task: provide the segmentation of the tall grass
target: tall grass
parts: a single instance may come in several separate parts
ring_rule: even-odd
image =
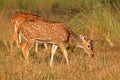
[[[116,7],[114,3],[115,8],[114,6],[114,8],[110,6],[108,7],[109,2],[105,7],[105,5],[100,3],[101,2],[94,2],[96,3],[92,4],[92,7],[87,7],[87,9],[85,9],[80,7],[76,8],[79,9],[80,12],[73,16],[71,20],[69,21],[68,25],[72,26],[72,29],[77,30],[78,34],[81,30],[84,33],[86,29],[88,33],[86,34],[90,33],[91,35],[90,37],[95,39],[96,38],[102,36],[101,38],[104,39],[106,39],[111,46],[115,46],[114,45],[111,40],[113,40],[119,37],[120,31],[120,26],[118,17],[120,16],[119,13],[119,7]],[[90,4],[92,3],[88,3],[89,1],[85,4]]]

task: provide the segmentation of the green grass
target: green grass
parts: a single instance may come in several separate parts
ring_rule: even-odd
[[[119,55],[120,49],[120,45],[119,47],[120,41],[120,8],[120,1],[118,0],[68,0],[70,1],[64,0],[23,0],[25,1],[17,0],[1,0],[0,3],[0,80],[119,80],[120,78],[120,53]],[[10,40],[12,33],[12,27],[10,21],[11,16],[19,12],[20,11],[33,13],[41,16],[49,20],[56,21],[65,22],[68,26],[72,30],[79,35],[79,34],[83,34],[85,35],[87,40],[91,38],[93,40],[93,44],[95,53],[95,58],[92,58],[88,57],[82,49],[76,48],[72,46],[68,46],[67,50],[69,54],[70,66],[67,66],[64,58],[62,52],[58,49],[56,54],[55,57],[53,69],[49,67],[50,55],[51,55],[50,48],[46,51],[43,47],[39,46],[39,52],[37,53],[34,52],[34,47],[30,52],[30,57],[29,55],[30,63],[29,65],[26,64],[23,56],[21,50],[18,50],[16,46],[14,46],[13,54],[12,52],[11,54],[9,50],[10,46]]]

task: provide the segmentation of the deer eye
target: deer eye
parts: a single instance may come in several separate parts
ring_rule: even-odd
[[[91,46],[88,45],[87,47],[89,48]]]

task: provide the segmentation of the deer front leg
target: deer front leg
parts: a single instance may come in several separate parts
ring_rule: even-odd
[[[35,42],[35,51],[37,54],[38,50],[38,42]],[[45,44],[44,42],[44,46],[47,51],[48,48],[46,42]]]
[[[22,41],[21,36],[22,35],[18,34],[19,40],[19,45]]]
[[[48,48],[46,42],[45,44],[44,42],[44,46],[47,51]]]
[[[53,63],[53,59],[56,51],[58,47],[57,45],[53,45],[52,48],[52,52],[51,50],[52,53],[50,63],[50,67],[52,67]]]
[[[29,62],[28,58],[29,56],[29,51],[32,46],[34,43],[34,41],[32,40],[28,40],[30,41],[26,41],[21,45],[23,46],[21,46],[24,57],[27,62],[28,64]]]
[[[68,66],[69,64],[68,55],[65,44],[63,43],[59,45],[61,46],[60,47],[61,51],[62,51],[67,63]]]
[[[35,51],[37,54],[38,50],[38,42],[35,42]]]

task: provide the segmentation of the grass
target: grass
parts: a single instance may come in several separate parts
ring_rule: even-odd
[[[60,53],[62,52],[57,52],[54,62],[54,67],[52,68],[49,67],[50,53],[48,49],[48,52],[45,52],[44,49],[40,49],[42,50],[36,54],[38,56],[34,58],[31,58],[34,56],[30,56],[30,61],[31,63],[28,65],[25,63],[23,57],[17,54],[16,50],[14,50],[14,54],[3,54],[1,55],[0,66],[1,70],[0,72],[0,76],[2,80],[39,80],[47,80],[45,79],[52,80],[80,80],[78,79],[87,80],[111,80],[118,79],[120,78],[119,71],[120,73],[119,66],[120,66],[119,59],[120,56],[118,52],[114,51],[113,52],[109,51],[97,51],[95,57],[96,58],[89,58],[89,57],[84,55],[83,53],[84,53],[81,49],[77,49],[73,51],[75,52],[69,52],[70,66],[67,66],[64,59],[62,54]],[[1,52],[3,53],[3,51]]]
[[[3,1],[1,0],[0,3],[0,80],[119,80],[120,78],[120,68],[119,70],[120,62],[120,46],[117,44],[120,44],[120,25],[119,21],[120,19],[120,15],[119,11],[120,9],[120,5],[119,7],[120,2],[116,0],[71,0],[67,1],[57,0],[43,0],[45,1],[39,0],[27,0],[23,1],[19,0],[10,0],[12,1],[7,0]],[[50,56],[51,55],[50,44],[48,50],[45,50],[40,44],[39,48],[39,52],[37,53],[34,52],[34,46],[30,52],[30,56],[29,57],[30,63],[29,65],[25,63],[21,50],[18,50],[16,46],[14,46],[13,54],[12,52],[11,54],[9,50],[10,46],[10,38],[12,34],[12,30],[10,20],[11,16],[19,12],[19,11],[28,12],[34,13],[44,17],[44,18],[49,20],[56,21],[64,22],[69,26],[71,30],[78,34],[84,34],[88,40],[90,37],[93,41],[94,49],[95,53],[95,57],[93,58],[88,57],[82,49],[76,48],[73,46],[69,46],[67,49],[69,54],[70,66],[67,66],[64,58],[62,53],[58,48],[54,61],[54,65],[51,69],[49,66]]]

